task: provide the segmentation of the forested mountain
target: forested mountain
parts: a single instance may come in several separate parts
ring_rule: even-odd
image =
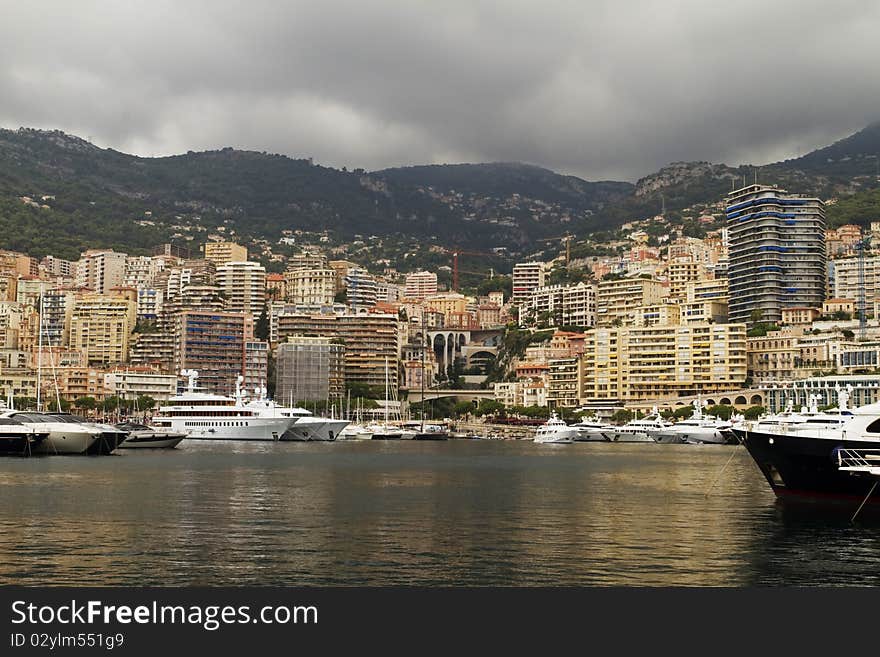
[[[0,130],[0,247],[73,258],[85,247],[116,247],[136,254],[193,228],[206,233],[222,225],[242,240],[263,238],[274,242],[285,230],[326,231],[335,242],[361,235],[406,235],[450,246],[465,245],[479,250],[505,246],[513,252],[527,250],[535,241],[564,234],[581,235],[658,213],[663,206],[674,211],[696,204],[717,204],[731,188],[753,180],[779,184],[793,191],[840,199],[828,217],[865,222],[880,217],[880,199],[870,191],[878,187],[879,122],[845,139],[799,158],[757,168],[700,162],[674,163],[634,183],[610,181],[590,182],[527,164],[503,163],[414,166],[370,172],[316,166],[309,160],[230,148],[158,158],[144,158],[97,147],[80,138],[57,131]]]

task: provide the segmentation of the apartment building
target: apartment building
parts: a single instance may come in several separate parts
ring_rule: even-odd
[[[436,273],[425,271],[411,273],[406,275],[405,280],[404,297],[410,299],[422,299],[437,294],[438,290],[437,277]]]
[[[161,374],[150,368],[119,368],[103,374],[103,386],[110,394],[126,400],[133,400],[143,396],[148,396],[158,401],[165,401],[177,393],[178,377],[174,374]],[[143,412],[150,409],[138,409]]]
[[[359,267],[349,267],[344,277],[344,287],[346,291],[346,297],[348,305],[355,310],[371,308],[377,304],[377,286],[376,279],[364,269]]]
[[[801,354],[800,350],[799,341],[803,334],[802,330],[791,328],[785,328],[778,331],[770,331],[764,336],[747,338],[747,363],[748,375],[754,382],[758,383],[770,380],[792,380],[809,374],[796,369]]]
[[[225,395],[234,395],[237,377],[244,374],[245,343],[253,341],[253,317],[246,313],[236,313],[187,310],[179,313],[173,318],[174,334],[174,354],[172,371],[178,372],[184,369],[193,369],[199,371],[199,384],[208,392]]]
[[[829,268],[832,280],[832,295],[837,298],[858,299],[860,290],[859,275],[859,258],[847,258],[829,261]],[[880,293],[880,286],[878,286],[878,276],[880,276],[880,255],[866,255],[864,259],[864,283],[865,299],[870,300],[875,299]]]
[[[290,336],[276,348],[276,398],[286,403],[290,401],[341,401],[345,391],[345,347],[337,340],[327,337]]]
[[[583,327],[594,326],[596,322],[596,315],[597,297],[595,284],[581,283],[573,285],[556,285],[539,287],[532,292],[520,315],[521,325],[527,317],[534,323],[542,317],[548,317],[548,326],[579,326]]]
[[[575,407],[579,405],[582,372],[578,358],[551,359],[548,364],[549,368],[548,378],[547,403],[551,408],[564,407]]]
[[[353,315],[337,315],[329,314],[317,315],[280,313],[275,317],[277,341],[282,344],[289,336],[308,336],[338,339],[345,348],[345,381],[363,383],[384,390],[387,370],[389,380],[396,390],[397,380],[397,363],[400,352],[400,330],[397,314],[368,313]]]
[[[666,289],[661,282],[650,279],[636,278],[624,278],[626,279],[606,280],[599,282],[597,289],[596,314],[596,325],[603,326],[626,322],[638,307],[655,305],[660,303],[667,294]]]
[[[111,250],[89,250],[81,254],[82,255],[76,266],[76,286],[88,288],[98,294],[107,294],[111,288],[122,286],[124,283],[127,254],[115,252]]]
[[[248,312],[254,315],[259,316],[266,302],[266,269],[257,262],[237,261],[230,261],[217,266],[216,275],[216,284],[227,301],[227,309],[232,312]]]
[[[588,402],[606,400],[641,401],[731,390],[742,387],[746,378],[746,330],[744,324],[705,324],[637,326],[618,328],[599,328],[587,332],[581,363],[581,399]]]
[[[512,275],[512,303],[521,307],[528,302],[531,295],[534,290],[545,286],[547,269],[547,264],[543,262],[527,262],[514,264]]]
[[[703,263],[697,261],[691,256],[681,256],[670,260],[667,269],[667,276],[669,283],[669,288],[668,292],[669,296],[677,298],[686,297],[688,284],[707,278],[707,272]]]
[[[88,294],[76,297],[70,320],[70,348],[84,352],[88,363],[108,365],[126,362],[129,356],[130,336],[136,322],[136,311],[135,290],[121,291],[117,296],[108,296],[96,294]]]
[[[820,199],[800,197],[774,187],[762,185],[748,185],[727,195],[727,223],[729,235],[729,311],[731,322],[751,322],[757,319],[766,322],[780,322],[782,308],[792,306],[818,307],[826,295],[825,215],[824,204]]]
[[[318,307],[332,305],[336,292],[336,273],[328,267],[312,268],[301,267],[293,268],[289,267],[285,273],[285,278],[287,290],[287,301],[293,305]]]
[[[230,262],[243,262],[248,260],[248,252],[246,247],[227,241],[209,241],[204,246],[204,259],[218,266]]]

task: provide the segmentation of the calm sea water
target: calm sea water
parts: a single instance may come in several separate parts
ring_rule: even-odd
[[[250,444],[185,441],[177,450],[131,451],[108,457],[56,457],[0,460],[0,583],[75,585],[546,585],[880,585],[880,525],[782,509],[742,447],[585,443],[565,446],[506,441],[277,443]],[[713,488],[712,484],[733,452],[733,459]]]

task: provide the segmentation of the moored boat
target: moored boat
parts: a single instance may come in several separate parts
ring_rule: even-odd
[[[862,452],[880,449],[880,402],[849,410],[848,405],[849,393],[845,390],[838,390],[838,409],[833,412],[811,412],[808,408],[802,414],[787,413],[768,417],[756,422],[734,427],[733,432],[746,448],[777,497],[787,501],[831,501],[855,505],[865,500],[873,485],[872,479],[841,468],[843,450]],[[880,504],[880,495],[867,500],[874,505]]]
[[[244,377],[238,376],[235,398],[198,391],[195,383],[199,372],[185,369],[181,374],[189,379],[187,390],[182,394],[171,397],[166,406],[161,406],[152,423],[160,431],[187,432],[187,439],[220,440],[245,440],[276,441],[297,422],[298,417],[290,413],[286,415],[273,406],[261,408],[244,402],[240,385]]]
[[[38,445],[48,438],[49,432],[35,429],[24,425],[14,418],[0,417],[0,456],[30,456]]]
[[[187,436],[186,432],[163,431],[147,425],[133,422],[126,422],[115,425],[122,430],[128,432],[128,437],[119,447],[126,449],[170,449],[175,447]]]
[[[653,438],[660,443],[718,444],[726,443],[734,439],[731,431],[732,423],[713,416],[705,415],[703,402],[699,398],[693,401],[694,411],[690,418],[684,419],[654,433]]]
[[[92,427],[76,422],[60,419],[53,414],[33,411],[13,411],[4,412],[0,417],[13,419],[38,432],[48,434],[46,438],[33,446],[33,454],[70,455],[80,455],[102,453],[93,447],[100,438],[103,432],[96,427]]]
[[[574,440],[581,442],[593,442],[591,441],[605,442],[610,441],[609,437],[616,427],[602,422],[597,417],[592,417],[584,416],[576,423],[569,425],[577,430],[577,435]]]
[[[577,429],[569,426],[553,412],[547,422],[539,427],[536,432],[534,439],[534,443],[547,444],[571,444],[577,435]]]
[[[655,437],[661,432],[666,430],[673,425],[663,419],[656,408],[646,417],[633,420],[619,427],[615,427],[609,438],[613,442],[642,442],[653,443],[657,442]]]

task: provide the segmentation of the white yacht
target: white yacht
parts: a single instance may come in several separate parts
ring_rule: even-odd
[[[766,416],[752,423],[745,423],[743,429],[764,433],[780,432],[785,433],[793,433],[801,431],[810,432],[819,429],[837,429],[848,423],[853,417],[852,411],[848,407],[848,402],[851,391],[851,385],[849,390],[838,390],[839,404],[837,409],[829,412],[825,411],[819,411],[818,404],[820,399],[819,395],[808,395],[808,406],[801,407],[800,411],[794,411],[792,401],[788,402],[784,411]]]
[[[372,432],[367,428],[359,424],[349,424],[338,434],[338,439],[343,440],[370,440],[372,437]]]
[[[96,443],[99,447],[103,432],[97,428],[75,422],[69,422],[48,413],[10,410],[3,413],[0,417],[13,419],[25,426],[31,428],[40,433],[48,432],[48,437],[34,446],[32,452],[36,454],[56,454],[63,455],[96,453]]]
[[[619,427],[615,427],[609,438],[612,442],[657,442],[655,436],[671,427],[672,423],[668,422],[661,417],[655,408],[651,414],[643,418],[633,420],[624,425]]]
[[[119,448],[170,449],[175,447],[189,434],[185,432],[163,431],[147,425],[131,421],[115,425],[120,429],[128,433],[128,438],[121,444]]]
[[[563,420],[559,419],[557,414],[553,412],[548,421],[537,429],[534,439],[534,443],[571,444],[578,435],[578,430],[566,424]]]
[[[577,430],[577,436],[574,440],[583,442],[588,441],[598,441],[605,442],[610,440],[609,436],[616,430],[616,427],[602,422],[596,417],[583,416],[577,423],[569,425]]]
[[[153,423],[159,431],[188,432],[188,439],[229,440],[277,440],[297,422],[299,417],[266,411],[244,403],[240,387],[242,376],[238,378],[235,398],[196,391],[196,382],[198,371],[185,370],[180,373],[189,378],[187,391],[168,400],[168,405],[160,407],[158,414],[154,418]]]
[[[345,420],[315,416],[309,411],[301,407],[283,406],[266,398],[266,389],[262,388],[258,393],[256,398],[247,403],[247,407],[262,417],[273,418],[295,418],[295,423],[281,436],[280,440],[287,441],[333,441],[337,439],[349,423]]]
[[[691,417],[680,421],[654,434],[655,440],[660,443],[723,444],[729,441],[734,436],[731,432],[732,422],[703,414],[704,404],[699,398],[693,401],[694,412]]]

